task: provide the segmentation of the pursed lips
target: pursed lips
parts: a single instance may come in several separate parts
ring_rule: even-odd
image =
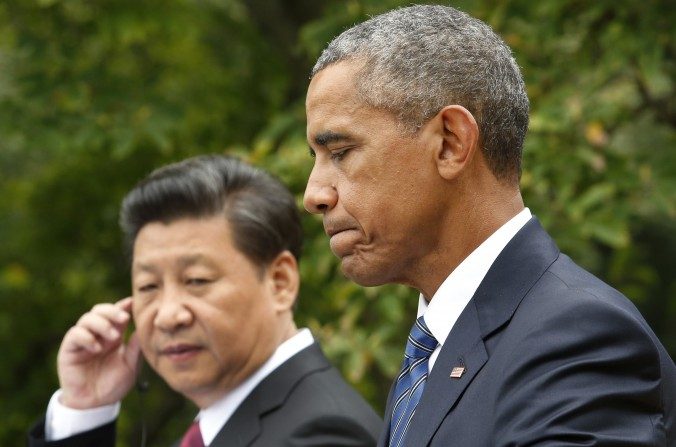
[[[324,221],[324,228],[326,233],[329,237],[329,244],[332,252],[341,259],[350,254],[353,253],[355,244],[361,239],[361,234],[357,226],[353,226],[353,222],[341,221]]]
[[[355,230],[355,227],[350,225],[346,223],[338,222],[326,222],[325,220],[324,225],[325,232],[330,239],[333,236],[338,233],[350,230]]]

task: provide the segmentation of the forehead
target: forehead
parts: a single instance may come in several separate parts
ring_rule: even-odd
[[[346,117],[369,106],[359,98],[355,83],[355,75],[361,64],[348,61],[330,65],[316,74],[310,82],[306,99],[306,110],[308,122],[308,126],[319,124],[331,118],[335,121],[340,121],[340,117]]]
[[[350,99],[353,95],[356,100],[355,90],[356,74],[363,64],[353,61],[342,61],[330,65],[315,74],[309,85],[306,103],[306,108],[313,108],[321,104],[326,98],[339,97],[343,99]]]
[[[310,144],[324,145],[325,141],[340,140],[347,138],[363,137],[375,134],[382,134],[386,128],[390,132],[399,133],[401,127],[398,118],[391,112],[381,108],[377,108],[366,102],[361,96],[357,87],[358,74],[363,65],[362,61],[343,61],[328,66],[316,74],[310,83],[306,99],[307,131],[307,139]]]
[[[196,258],[200,256],[210,256],[217,258],[224,256],[232,256],[238,253],[233,243],[230,226],[226,218],[221,215],[207,218],[184,218],[167,223],[159,222],[151,222],[142,227],[138,234],[134,243],[133,260],[133,265],[153,263],[180,257]]]

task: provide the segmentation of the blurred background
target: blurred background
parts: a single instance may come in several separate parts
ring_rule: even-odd
[[[299,206],[311,163],[305,140],[304,98],[311,66],[325,44],[345,27],[410,1],[221,0],[0,0],[0,347],[0,446],[23,446],[24,432],[43,411],[57,384],[54,361],[61,337],[80,315],[97,302],[116,300],[129,294],[129,275],[117,224],[118,207],[125,192],[154,167],[195,154],[221,152],[236,154],[277,174],[297,194]],[[449,3],[489,23],[510,44],[525,76],[532,107],[530,131],[526,142],[522,183],[526,203],[569,255],[635,301],[674,358],[676,347],[676,111],[675,9],[669,0],[454,1]],[[342,277],[318,219],[303,213],[307,239],[302,265],[303,284],[297,322],[310,327],[349,381],[381,412],[417,305],[417,293],[404,287],[359,288]],[[144,371],[151,388],[143,396],[133,391],[124,402],[119,424],[119,446],[139,446],[142,413],[150,446],[167,446],[179,436],[196,410],[149,371]]]

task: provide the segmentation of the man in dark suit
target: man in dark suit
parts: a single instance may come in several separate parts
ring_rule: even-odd
[[[364,286],[394,283],[409,285],[420,291],[418,316],[408,340],[403,365],[389,396],[380,446],[626,446],[676,446],[676,367],[639,312],[625,297],[573,263],[557,247],[523,203],[519,188],[521,151],[527,129],[529,103],[520,71],[507,46],[486,24],[452,8],[427,5],[400,9],[375,17],[344,32],[328,45],[315,65],[306,100],[308,142],[315,160],[305,194],[305,208],[322,216],[332,251],[341,259],[342,270],[351,279]]]
[[[206,155],[163,167],[138,184],[123,200],[120,222],[132,252],[132,296],[110,304],[97,304],[66,333],[58,354],[57,367],[61,387],[50,402],[45,420],[30,430],[30,446],[113,446],[119,403],[135,382],[141,351],[152,368],[175,390],[201,408],[198,416],[182,440],[180,446],[373,446],[381,429],[381,420],[356,392],[348,386],[324,356],[308,329],[297,330],[293,320],[293,309],[299,286],[298,260],[302,242],[302,231],[294,198],[282,184],[268,174],[230,157]],[[126,342],[123,335],[133,315],[136,330]]]

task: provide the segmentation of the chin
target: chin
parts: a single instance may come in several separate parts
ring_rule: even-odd
[[[365,264],[356,262],[352,259],[343,259],[341,266],[341,270],[346,277],[360,286],[369,287],[383,285],[389,283],[389,275],[386,275],[381,271]]]

